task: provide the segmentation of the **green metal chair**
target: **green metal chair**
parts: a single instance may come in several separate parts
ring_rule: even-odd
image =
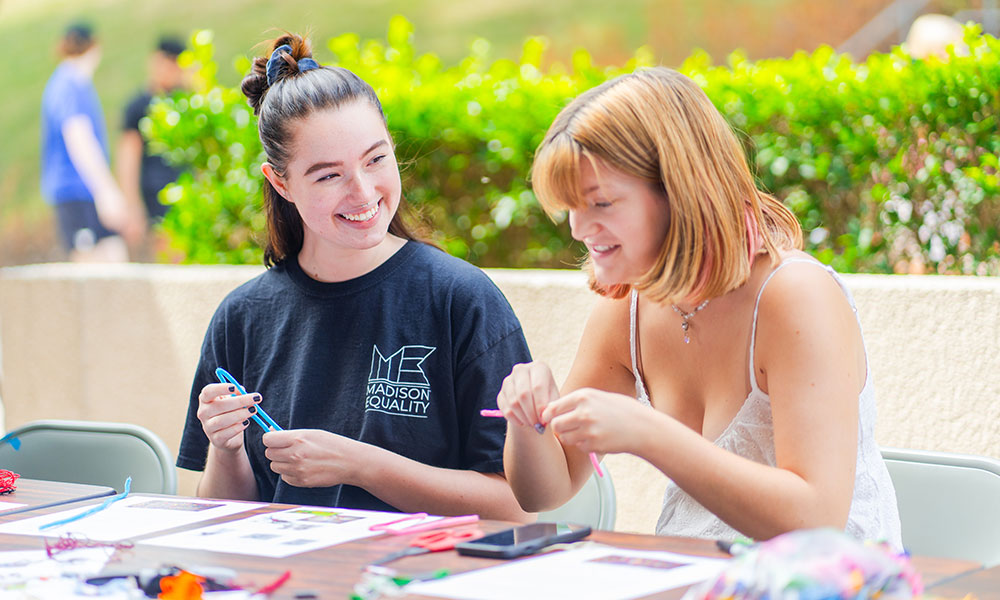
[[[902,527],[902,540],[905,548],[914,554],[979,561],[989,567],[1000,563],[1000,461],[983,456],[891,448],[882,448],[882,453],[895,488]]]
[[[551,522],[562,521],[588,525],[594,529],[613,530],[616,517],[616,497],[612,479],[606,464],[600,463],[605,477],[599,477],[594,473],[575,496],[559,508],[549,511],[538,513],[538,522]]]
[[[0,444],[0,467],[13,471],[26,478],[109,486],[121,492],[127,477],[132,476],[131,492],[176,494],[176,472],[168,449],[160,438],[144,427],[125,423],[59,420],[41,420],[26,424],[4,436],[5,443]]]

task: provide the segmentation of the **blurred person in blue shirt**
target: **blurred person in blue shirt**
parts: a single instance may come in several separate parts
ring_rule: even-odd
[[[47,83],[42,99],[42,120],[41,188],[46,200],[54,206],[62,239],[72,261],[80,262],[119,262],[128,260],[126,241],[141,237],[143,224],[136,207],[130,207],[110,171],[107,133],[102,110],[92,79],[101,59],[101,49],[89,24],[77,23],[67,27],[58,49],[62,60]]]

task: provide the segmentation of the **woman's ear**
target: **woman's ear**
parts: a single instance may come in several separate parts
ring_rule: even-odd
[[[278,173],[270,163],[266,162],[261,165],[262,173],[274,189],[276,191],[286,200],[292,203],[295,203],[289,196],[283,177]]]

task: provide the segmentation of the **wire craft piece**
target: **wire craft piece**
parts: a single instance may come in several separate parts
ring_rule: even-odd
[[[12,493],[16,490],[15,482],[21,475],[8,470],[0,469],[0,495],[4,495]]]
[[[282,429],[267,413],[262,407],[258,405],[255,414],[249,415],[265,432],[272,431],[282,431]],[[222,367],[218,367],[215,371],[220,383],[231,383],[241,395],[246,395],[247,391],[231,374]]]
[[[107,498],[102,504],[95,506],[75,515],[49,523],[40,526],[38,530],[45,530],[79,520],[106,509],[112,504],[127,497],[130,493],[131,477],[129,476],[126,480],[123,493]]]
[[[71,534],[65,534],[53,542],[45,538],[45,547],[46,553],[49,558],[54,558],[60,553],[78,549],[89,548],[106,548],[115,551],[132,549],[135,545],[131,542],[105,542],[97,541],[84,537],[76,537]]]

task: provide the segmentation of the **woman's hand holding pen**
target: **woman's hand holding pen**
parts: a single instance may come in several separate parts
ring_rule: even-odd
[[[541,419],[563,444],[575,446],[585,452],[602,454],[628,452],[635,453],[634,445],[637,440],[634,431],[634,424],[648,417],[648,409],[629,396],[590,388],[581,388],[548,403],[540,415]]]
[[[266,448],[265,455],[271,462],[271,470],[280,475],[286,483],[299,487],[324,487],[346,483],[356,485],[358,473],[362,467],[363,449],[371,447],[367,444],[326,431],[311,429],[295,429],[265,433],[262,440]]]
[[[229,452],[240,451],[243,447],[243,432],[248,425],[251,414],[256,411],[256,405],[261,399],[260,394],[233,395],[237,389],[229,383],[213,383],[205,386],[199,395],[199,405],[197,416],[207,437],[213,446]]]
[[[541,419],[542,410],[551,402],[559,398],[559,390],[549,367],[540,361],[515,365],[512,371],[504,380],[497,399],[497,405],[509,422],[522,427],[544,426],[547,422]]]

